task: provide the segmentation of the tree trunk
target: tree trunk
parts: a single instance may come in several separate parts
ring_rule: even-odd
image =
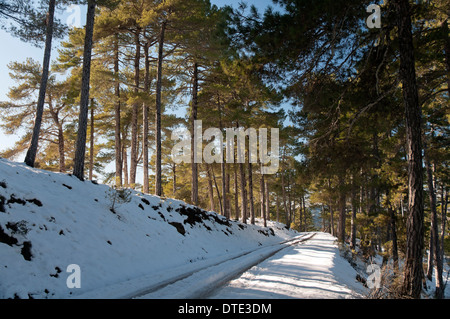
[[[441,250],[440,255],[441,253],[441,260],[444,261],[444,253],[446,228],[447,212],[448,192],[446,189],[446,187],[443,182],[441,188],[441,218],[442,222],[441,237],[441,244],[440,246]]]
[[[288,198],[287,197],[288,202],[287,209],[288,207],[289,219],[291,223],[294,221],[293,218],[292,209],[291,194],[292,190],[290,182],[290,172],[287,176],[287,186],[288,190],[287,194]]]
[[[279,209],[280,211],[279,202],[279,198],[277,194],[276,196],[276,221],[279,222]]]
[[[138,112],[139,106],[137,102],[134,102],[132,106],[132,111],[131,126],[132,130],[131,135],[131,145],[130,168],[130,184],[133,189],[136,183],[136,179],[138,160]],[[136,95],[139,93],[140,79],[140,56],[141,58],[140,49],[140,30],[138,27],[135,33],[135,46],[134,69],[134,92]]]
[[[330,232],[332,236],[336,236],[336,231],[334,229],[334,214],[333,207],[330,202],[330,204],[328,204],[328,206],[330,209]]]
[[[253,179],[252,168],[252,164],[250,161],[250,153],[249,155],[248,174],[249,194],[249,203],[251,224],[255,224],[255,211],[254,204],[253,185]]]
[[[159,40],[158,57],[157,77],[156,92],[156,97],[155,130],[155,142],[156,152],[155,175],[155,195],[160,196],[162,195],[162,158],[161,135],[161,113],[162,107],[161,102],[162,80],[162,74],[164,45],[165,31],[167,22],[165,20],[161,25]]]
[[[149,107],[146,101],[143,104],[143,176],[143,192],[147,194],[149,193],[149,145],[148,141],[149,129]],[[150,72],[149,49],[149,42],[147,41],[144,46],[145,71],[144,80],[144,92],[149,94],[150,86]]]
[[[445,44],[444,42],[445,59],[447,71],[447,77],[448,93],[450,96],[450,38],[449,33],[448,20],[445,20],[442,25],[443,32],[444,38]]]
[[[122,178],[122,157],[121,134],[121,118],[120,87],[120,83],[118,79],[119,73],[119,39],[117,34],[115,38],[114,49],[114,75],[116,76],[115,93],[117,100],[115,103],[114,115],[115,119],[115,182],[115,186],[122,186],[123,183]]]
[[[390,193],[389,188],[386,194],[387,200],[387,207],[389,215],[390,221],[390,229],[391,235],[390,235],[392,243],[392,256],[394,264],[394,271],[398,271],[398,242],[397,238],[396,221],[396,214],[390,197]]]
[[[235,163],[234,168],[234,188],[235,196],[234,194],[235,206],[235,216],[236,220],[239,220],[239,208],[238,189],[238,180],[237,167]]]
[[[205,164],[207,165],[208,186],[208,191],[210,203],[210,211],[215,211],[214,198],[213,180],[212,175],[209,164]]]
[[[303,193],[300,199],[300,224],[299,222],[300,227],[300,231],[306,231],[306,208],[305,197]]]
[[[230,215],[228,209],[228,195],[227,197],[228,192],[227,177],[225,161],[225,155],[223,151],[222,153],[221,171],[222,183],[222,200],[223,214],[226,218],[230,218]],[[222,133],[223,128],[222,121],[222,112],[220,100],[220,96],[219,95],[217,102],[219,114],[219,128]]]
[[[296,199],[294,194],[294,197],[292,201],[292,209],[291,207],[292,211],[293,219],[292,221],[294,225],[296,222]],[[301,198],[300,200],[300,204],[299,206],[301,211]],[[300,219],[299,218],[299,223],[301,223]]]
[[[65,160],[65,144],[64,133],[62,125],[58,125],[58,141],[59,161],[59,170],[60,172],[64,172],[66,171]]]
[[[36,114],[33,131],[31,142],[25,158],[25,164],[34,168],[37,152],[40,132],[44,108],[49,71],[53,32],[54,19],[55,5],[55,0],[49,0],[49,8],[46,22],[47,26],[46,31],[46,39],[44,53],[43,66],[43,70],[40,84],[38,101],[36,110]]]
[[[261,217],[263,218],[264,226],[265,227],[267,227],[266,217],[265,200],[265,182],[264,184],[265,177],[263,173],[262,175],[262,169],[263,165],[261,162],[261,168],[260,187],[260,201]]]
[[[345,230],[346,210],[346,196],[345,192],[341,190],[339,198],[339,211],[338,232],[338,238],[340,242],[344,243],[345,241]]]
[[[192,102],[190,119],[191,123],[191,167],[192,171],[191,180],[191,200],[193,205],[198,205],[198,165],[196,162],[197,144],[197,140],[195,137],[195,130],[196,132],[195,123],[196,119],[197,121],[198,103],[198,64],[194,62],[193,71],[193,77]]]
[[[226,191],[226,217],[229,219],[231,219],[231,207],[230,188],[230,176],[229,171],[227,171],[226,176],[226,185],[225,183]]]
[[[444,286],[442,274],[443,268],[443,263],[442,263],[439,245],[438,225],[437,216],[436,201],[436,197],[433,182],[433,177],[430,163],[428,157],[426,146],[424,142],[424,158],[425,166],[427,174],[427,180],[429,192],[431,215],[430,243],[429,246],[429,256],[427,274],[428,279],[432,280],[433,261],[435,262],[436,270],[436,282],[435,297],[438,299],[442,299]]]
[[[176,164],[174,161],[172,164],[173,181],[173,186],[172,184],[173,192],[172,190],[173,196],[172,194],[173,198],[176,198],[176,191],[177,187],[176,185],[177,181],[176,174]]]
[[[85,156],[86,144],[87,124],[89,100],[90,79],[91,59],[94,25],[96,1],[94,0],[89,0],[87,14],[85,32],[85,38],[83,58],[82,83],[81,88],[80,109],[78,125],[78,129],[74,162],[74,168],[73,175],[79,179],[84,181],[84,174]]]
[[[241,199],[242,203],[241,208],[242,221],[245,225],[247,222],[247,203],[246,184],[246,179],[245,172],[244,163],[239,163],[240,178],[241,194]]]
[[[284,177],[284,171],[282,171],[281,174],[281,178],[282,186],[281,184],[282,190],[282,195],[283,205],[285,210],[286,220],[286,225],[289,230],[290,228],[290,217],[286,201],[286,195]]]
[[[352,207],[351,226],[350,245],[350,249],[354,250],[355,248],[356,250],[356,215],[357,211],[356,190],[356,186],[354,180],[354,178],[352,178],[352,186],[351,201]]]
[[[265,210],[266,216],[264,222],[264,226],[267,227],[267,225],[266,221],[269,220],[270,220],[270,202],[269,193],[268,178],[264,178],[264,182],[265,200]]]
[[[51,98],[50,97],[48,102],[49,106],[49,110],[52,118],[54,122],[58,129],[58,142],[59,164],[59,172],[64,172],[66,171],[65,162],[65,143],[63,126],[60,122],[58,116],[59,118],[59,110],[55,111],[53,107],[53,103]]]
[[[94,99],[91,99],[91,110],[90,115],[91,113],[90,120],[90,139],[89,158],[89,180],[93,180],[94,157]]]
[[[424,230],[423,221],[424,217],[423,204],[423,188],[421,126],[422,116],[418,98],[418,94],[416,80],[414,51],[412,35],[411,13],[408,0],[391,0],[396,10],[400,58],[400,75],[402,82],[403,98],[405,107],[406,121],[406,132],[409,182],[408,185],[409,194],[408,201],[408,215],[406,229],[407,240],[406,241],[406,251],[404,272],[403,293],[408,296],[414,298],[419,298],[422,290],[423,269],[422,262],[424,242]]]
[[[222,199],[217,182],[212,164],[206,164],[210,166],[212,176],[214,184],[217,194],[219,200],[220,212],[223,216],[224,214],[224,208],[222,204]]]
[[[392,250],[394,266],[394,269],[398,270],[398,242],[397,237],[396,220],[396,216],[394,208],[390,208],[391,231],[392,233],[391,237],[392,239]]]
[[[128,156],[127,149],[124,145],[123,148],[123,153],[122,157],[123,163],[124,180],[124,184],[127,188],[129,184],[128,164]]]

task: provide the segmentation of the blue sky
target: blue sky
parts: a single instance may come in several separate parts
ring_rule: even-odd
[[[42,63],[43,55],[43,49],[34,47],[30,44],[22,42],[18,39],[13,37],[3,30],[0,30],[0,44],[2,48],[0,51],[0,101],[8,101],[7,94],[10,87],[14,85],[14,81],[10,80],[9,73],[8,64],[13,61],[23,62],[29,57]],[[14,145],[14,144],[18,137],[7,135],[0,129],[0,151],[2,151]],[[254,5],[262,12],[267,6],[272,5],[272,0],[247,0],[246,3],[250,5]],[[236,8],[240,1],[241,0],[211,0],[211,3],[221,7],[225,5],[230,5]],[[61,11],[56,14],[61,21],[65,22],[72,13],[73,12],[65,11]],[[55,59],[57,55],[58,41],[54,41],[53,44],[52,55],[52,59]],[[81,14],[82,24],[84,12]]]

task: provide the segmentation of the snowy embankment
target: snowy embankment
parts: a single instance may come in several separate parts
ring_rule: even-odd
[[[125,297],[122,293],[145,289],[145,284],[159,282],[171,276],[259,248],[272,245],[299,235],[296,231],[288,231],[280,224],[269,222],[269,228],[255,225],[245,225],[225,218],[212,212],[204,211],[177,200],[160,198],[132,191],[128,202],[113,204],[114,191],[106,185],[98,185],[89,181],[83,182],[72,176],[30,168],[23,164],[0,159],[0,298],[65,298],[78,297],[112,298]],[[80,269],[68,267],[76,264]],[[79,284],[80,288],[72,287]]]

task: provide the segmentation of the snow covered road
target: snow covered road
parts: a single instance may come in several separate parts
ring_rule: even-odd
[[[356,272],[340,254],[335,242],[335,237],[325,233],[304,234],[300,240],[279,246],[265,247],[239,257],[230,259],[193,273],[149,293],[141,294],[135,297],[146,299],[275,299],[298,298],[333,299],[342,298],[357,298],[362,297],[362,285],[356,281]]]
[[[213,294],[210,298],[219,299],[271,299],[304,298],[325,299],[350,298],[362,298],[363,288],[361,284],[356,281],[356,272],[345,259],[339,255],[339,251],[335,243],[335,238],[329,234],[323,233],[317,233],[312,239],[284,249],[263,262],[251,268],[238,278],[231,281],[224,287]]]
[[[198,268],[196,270],[183,274],[179,274],[160,284],[152,286],[136,294],[130,298],[149,299],[205,299],[218,289],[229,281],[238,276],[255,265],[260,263],[278,252],[285,249],[291,245],[295,245],[308,240],[313,237],[316,233],[303,233],[303,234],[281,243],[266,246],[232,257],[223,260],[206,267]]]

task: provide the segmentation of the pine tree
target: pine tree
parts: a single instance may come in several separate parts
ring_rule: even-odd
[[[55,8],[56,4],[55,5],[56,0],[49,0],[49,6],[48,13],[46,23],[47,24],[46,37],[44,53],[43,70],[40,87],[38,103],[37,103],[35,123],[32,136],[31,143],[26,155],[25,159],[25,163],[29,166],[34,167],[35,160],[38,146],[38,143],[41,126],[43,112],[47,85],[51,51],[52,42],[53,34],[53,29]]]
[[[70,147],[66,144],[67,134],[67,124],[73,117],[73,107],[75,103],[75,96],[78,94],[77,89],[70,78],[61,82],[56,80],[54,74],[50,73],[49,74],[46,96],[43,109],[41,130],[39,138],[41,145],[41,154],[37,154],[36,161],[36,165],[43,168],[65,172],[67,168],[66,159],[67,152]],[[14,62],[9,65],[11,72],[12,78],[18,82],[17,86],[11,87],[8,96],[12,102],[5,102],[0,105],[5,111],[3,118],[4,126],[8,133],[15,133],[19,127],[24,128],[27,133],[13,148],[4,152],[4,156],[10,158],[15,156],[26,149],[28,143],[28,139],[33,130],[34,124],[32,120],[32,116],[35,109],[35,102],[34,98],[39,90],[41,79],[41,65],[32,59],[28,59],[23,63]],[[58,164],[55,166],[51,163],[55,156],[54,152],[55,150]],[[56,149],[53,151],[53,145],[57,145]]]
[[[73,175],[79,179],[84,180],[85,153],[86,145],[87,123],[89,99],[90,69],[91,71],[91,56],[93,40],[94,23],[95,17],[96,0],[89,0],[86,19],[85,36],[83,62],[82,81],[81,88],[80,111],[79,116],[75,158],[74,159],[74,168]]]
[[[419,104],[416,80],[415,63],[411,26],[411,14],[408,0],[396,0],[392,2],[397,14],[397,19],[400,59],[400,74],[403,85],[403,97],[406,113],[407,147],[409,182],[409,192],[407,234],[407,243],[405,273],[404,285],[403,289],[405,294],[414,298],[418,298],[422,290],[423,269],[422,266],[422,255],[424,236],[423,221],[424,217],[423,204],[423,184],[422,161],[422,132],[421,128],[422,122],[422,114]]]

